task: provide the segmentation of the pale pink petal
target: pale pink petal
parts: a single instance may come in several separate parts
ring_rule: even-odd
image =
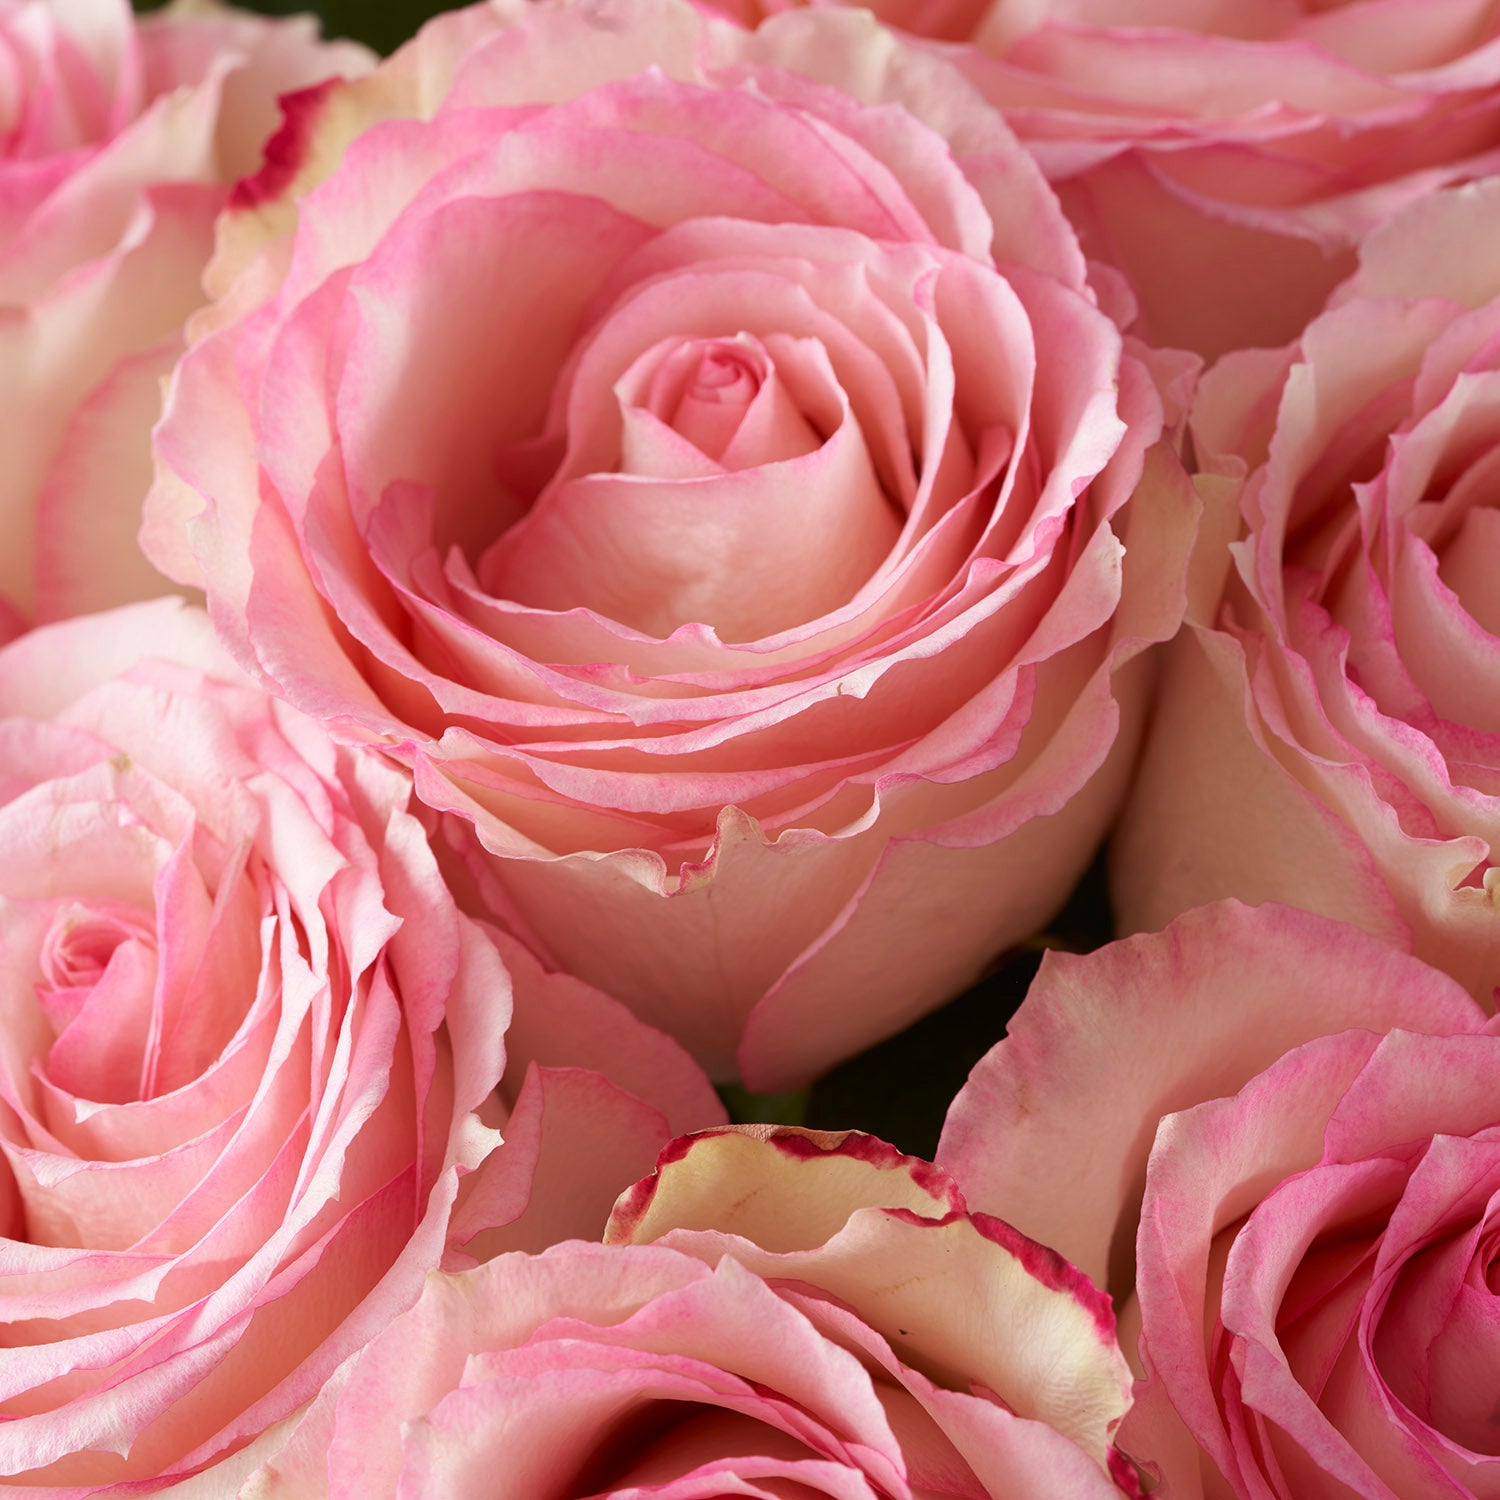
[[[1239,1090],[1266,1066],[1303,1042],[1353,1026],[1377,1032],[1399,1025],[1471,1032],[1484,1016],[1458,986],[1442,974],[1357,930],[1289,908],[1221,903],[1187,913],[1160,934],[1144,934],[1082,957],[1051,953],[1007,1036],[978,1066],[951,1109],[938,1154],[973,1206],[995,1214],[1057,1250],[1099,1281],[1126,1290],[1146,1162],[1164,1116]]]

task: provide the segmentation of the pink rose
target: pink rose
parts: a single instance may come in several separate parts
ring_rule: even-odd
[[[33,631],[0,657],[0,912],[5,930],[0,1057],[0,1316],[7,1351],[0,1379],[0,1475],[34,1495],[132,1494],[184,1481],[183,1497],[229,1494],[341,1361],[416,1299],[426,1273],[488,1244],[529,1246],[562,1233],[601,1233],[618,1185],[675,1130],[723,1118],[679,1052],[573,981],[546,978],[512,944],[516,1021],[509,1040],[512,982],[495,942],[455,908],[414,815],[406,773],[367,752],[336,747],[318,726],[247,684],[219,650],[202,615],[164,601]],[[590,1028],[582,1047],[614,1055],[607,1081],[557,1033],[562,1023]],[[628,1093],[633,1077],[657,1078],[656,1111]],[[577,1154],[586,1129],[601,1136],[592,1159]]]
[[[538,1257],[507,1255],[466,1274],[432,1277],[419,1303],[340,1372],[286,1446],[245,1490],[246,1500],[481,1500],[600,1495],[686,1500],[722,1496],[996,1500],[1020,1494],[1103,1498],[1138,1491],[1109,1439],[1127,1405],[1129,1380],[1106,1299],[1066,1264],[997,1221],[969,1213],[944,1174],[869,1137],[746,1127],[673,1143],[656,1174],[620,1199],[606,1246],[563,1244]]]
[[[5,462],[0,474],[0,609],[6,634],[33,618],[52,619],[164,592],[168,586],[140,555],[135,540],[150,473],[148,433],[160,407],[160,383],[182,346],[182,324],[204,298],[200,280],[213,246],[213,221],[235,179],[255,169],[276,120],[276,95],[367,66],[367,53],[349,43],[320,45],[311,21],[271,21],[206,3],[180,4],[137,23],[127,0],[0,0],[0,408],[5,414]]]
[[[1079,958],[1049,956],[1008,1037],[980,1065],[953,1107],[939,1154],[972,1202],[1009,1213],[1099,1275],[1110,1260],[1117,1292],[1130,1288],[1133,1236],[1135,1301],[1121,1321],[1138,1326],[1145,1378],[1119,1440],[1175,1500],[1293,1496],[1298,1500],[1474,1500],[1496,1494],[1495,1399],[1500,1358],[1495,1269],[1500,1220],[1500,1034],[1448,977],[1352,928],[1288,908],[1222,905],[1189,912],[1164,933],[1140,936]]]
[[[682,1040],[715,1073],[788,1088],[947,998],[1060,905],[1112,815],[1131,761],[1148,683],[1141,647],[1175,629],[1196,504],[1162,435],[1165,407],[1145,363],[1095,303],[1075,241],[1028,157],[956,73],[851,13],[790,16],[752,35],[667,0],[584,7],[477,7],[442,18],[368,80],[323,95],[294,120],[301,164],[258,185],[255,210],[229,219],[223,271],[240,271],[174,378],[145,537],[161,567],[207,590],[217,625],[244,664],[302,708],[414,766],[419,798],[470,826],[475,878],[492,912],[553,966],[584,976]]]
[[[1117,907],[1128,929],[1157,927],[1182,909],[1222,896],[1288,901],[1363,926],[1453,974],[1489,1007],[1500,970],[1500,620],[1500,264],[1489,249],[1500,233],[1500,180],[1437,195],[1369,238],[1359,272],[1290,349],[1226,357],[1205,380],[1192,419],[1197,453],[1228,529],[1242,527],[1223,604],[1179,638],[1114,863]]]
[[[1142,299],[1144,336],[1211,355],[1293,339],[1353,265],[1353,249],[1366,231],[1433,188],[1500,171],[1500,13],[1486,0],[932,0],[875,0],[872,7],[887,23],[959,47],[942,48],[1000,108],[1053,181],[1088,253],[1125,271]],[[717,7],[746,20],[784,8],[788,0],[721,0]]]

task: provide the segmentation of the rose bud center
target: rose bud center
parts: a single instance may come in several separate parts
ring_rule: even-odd
[[[566,455],[521,521],[508,529],[482,558],[477,577],[490,593],[515,603],[552,610],[585,607],[635,630],[663,637],[691,622],[711,626],[725,641],[761,640],[833,612],[852,598],[894,546],[903,521],[880,484],[847,392],[822,341],[772,330],[762,335],[680,331],[640,348],[632,326],[605,329],[561,382],[569,417]]]
[[[159,967],[157,938],[150,916],[122,901],[59,902],[51,913],[37,953],[35,991],[39,1008],[53,1036],[44,1061],[35,1065],[52,1084],[95,1103],[118,1103],[150,1095],[149,1056]]]
[[[656,414],[708,457],[718,460],[734,437],[750,405],[762,387],[762,375],[741,352],[729,345],[713,344],[695,350],[688,348],[684,351],[695,358],[691,374],[669,410],[657,409]],[[659,384],[654,380],[650,394],[654,404]]]
[[[779,371],[775,360],[759,340],[742,333],[731,339],[682,338],[647,351],[615,386],[623,426],[619,472],[663,478],[698,477],[720,472],[733,472],[799,457],[815,451],[824,440]],[[836,426],[837,407],[831,405],[824,418]]]
[[[150,939],[149,925],[125,912],[109,909],[100,910],[69,903],[55,913],[44,941],[40,959],[43,992],[53,994],[95,986],[101,979],[122,944]]]

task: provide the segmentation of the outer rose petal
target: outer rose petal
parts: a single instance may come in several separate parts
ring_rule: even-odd
[[[1245,670],[1243,645],[1219,633],[1189,627],[1174,646],[1161,682],[1153,722],[1152,751],[1141,767],[1110,849],[1113,898],[1122,931],[1154,931],[1188,908],[1233,895],[1248,902],[1283,900],[1360,927],[1402,948],[1410,948],[1411,932],[1361,841],[1278,762],[1273,731],[1259,723]],[[1235,797],[1224,796],[1226,780],[1238,788]]]
[[[121,493],[150,489],[151,459],[139,440],[159,415],[161,385],[179,353],[175,340],[126,358],[74,410],[59,442],[59,457],[51,467],[37,504],[36,575],[40,614],[46,618],[65,618],[160,594],[163,580],[138,549],[139,516],[120,504]],[[113,559],[107,573],[98,564],[103,556]]]
[[[5,373],[0,397],[18,421],[17,431],[32,435],[8,469],[0,504],[0,523],[5,529],[5,571],[0,587],[23,612],[34,611],[37,494],[46,491],[49,471],[71,416],[121,360],[175,333],[199,299],[195,278],[210,253],[217,194],[198,187],[162,189],[141,205],[140,226],[118,255],[84,269],[53,295],[30,305],[8,305],[0,318],[0,366]],[[138,440],[150,428],[137,429]]]
[[[1159,1120],[1202,1101],[1233,1093],[1274,1060],[1308,1040],[1352,1027],[1380,1033],[1397,1026],[1461,1032],[1481,1026],[1484,1015],[1458,985],[1432,968],[1350,927],[1286,907],[1220,902],[1186,913],[1161,933],[1140,935],[1079,957],[1050,952],[1006,1038],[978,1065],[949,1112],[937,1158],[975,1206],[1003,1216],[1121,1294],[1129,1289],[1138,1202]]]

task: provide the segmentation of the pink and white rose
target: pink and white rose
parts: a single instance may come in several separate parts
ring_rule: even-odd
[[[145,540],[171,576],[206,588],[217,626],[249,670],[336,729],[412,765],[419,798],[462,824],[487,908],[552,966],[582,975],[680,1039],[715,1073],[788,1088],[941,1002],[1060,905],[1114,812],[1133,755],[1150,679],[1141,650],[1176,629],[1196,505],[1163,433],[1187,382],[1183,364],[1149,363],[1098,305],[1073,234],[1026,153],[956,72],[853,13],[792,15],[750,34],[670,1],[524,8],[496,2],[443,16],[371,78],[309,100],[287,127],[303,154],[264,179],[225,228],[224,299],[200,320],[170,395]]]
[[[949,45],[942,48],[1005,114],[1054,183],[1088,253],[1126,272],[1142,302],[1144,337],[1213,356],[1240,347],[1278,345],[1294,337],[1353,266],[1353,252],[1363,234],[1429,190],[1500,170],[1500,16],[1486,0],[874,0],[870,7],[888,24]],[[723,0],[715,6],[744,20],[784,9],[789,0]]]
[[[1144,761],[1116,846],[1114,893],[1126,929],[1159,927],[1175,913],[1219,896],[1291,902],[1363,926],[1450,972],[1491,1009],[1500,975],[1500,390],[1500,264],[1490,250],[1500,232],[1500,179],[1436,195],[1368,239],[1358,272],[1292,347],[1225,357],[1204,380],[1191,422],[1198,458],[1228,529],[1241,531],[1222,604],[1203,613],[1175,643]]]
[[[1106,1298],[1068,1266],[997,1221],[969,1213],[946,1175],[869,1137],[747,1127],[673,1142],[655,1175],[621,1197],[605,1245],[562,1244],[536,1257],[509,1254],[463,1274],[432,1277],[419,1303],[340,1373],[284,1448],[244,1490],[246,1500],[566,1500],[587,1495],[832,1500],[995,1500],[1021,1494],[1117,1497],[1139,1491],[1110,1439],[1128,1404],[1129,1379]]]
[[[212,252],[214,219],[235,180],[259,167],[263,145],[277,124],[276,96],[369,66],[365,51],[349,43],[321,44],[311,20],[273,21],[198,0],[184,1],[137,22],[127,0],[0,0],[0,411],[4,411],[5,464],[0,472],[0,606],[8,634],[34,619],[53,619],[164,592],[169,585],[143,560],[135,541],[151,470],[148,434],[160,408],[160,384],[182,346],[182,325],[205,299],[200,280]]]
[[[1481,1500],[1500,1486],[1494,1410],[1500,1331],[1495,1269],[1500,1233],[1500,1033],[1449,977],[1351,927],[1290,908],[1229,903],[1194,910],[1163,932],[1135,937],[1082,957],[1049,956],[1008,1037],[981,1063],[953,1107],[938,1156],[973,1203],[1004,1211],[1132,1299],[1121,1325],[1137,1328],[1144,1375],[1119,1442],[1177,1500],[1237,1498]]]
[[[32,631],[0,656],[0,1324],[7,1353],[0,1376],[0,1486],[53,1497],[159,1492],[216,1498],[233,1490],[337,1366],[416,1299],[427,1273],[491,1245],[531,1245],[556,1233],[601,1234],[615,1194],[675,1130],[723,1119],[711,1092],[678,1049],[575,981],[552,979],[457,911],[409,803],[409,777],[379,756],[335,746],[316,724],[257,690],[224,656],[201,613],[161,601]],[[653,1107],[629,1092],[650,1077]],[[577,1146],[587,1131],[601,1137],[588,1157]],[[603,1078],[587,1052],[612,1054]]]

